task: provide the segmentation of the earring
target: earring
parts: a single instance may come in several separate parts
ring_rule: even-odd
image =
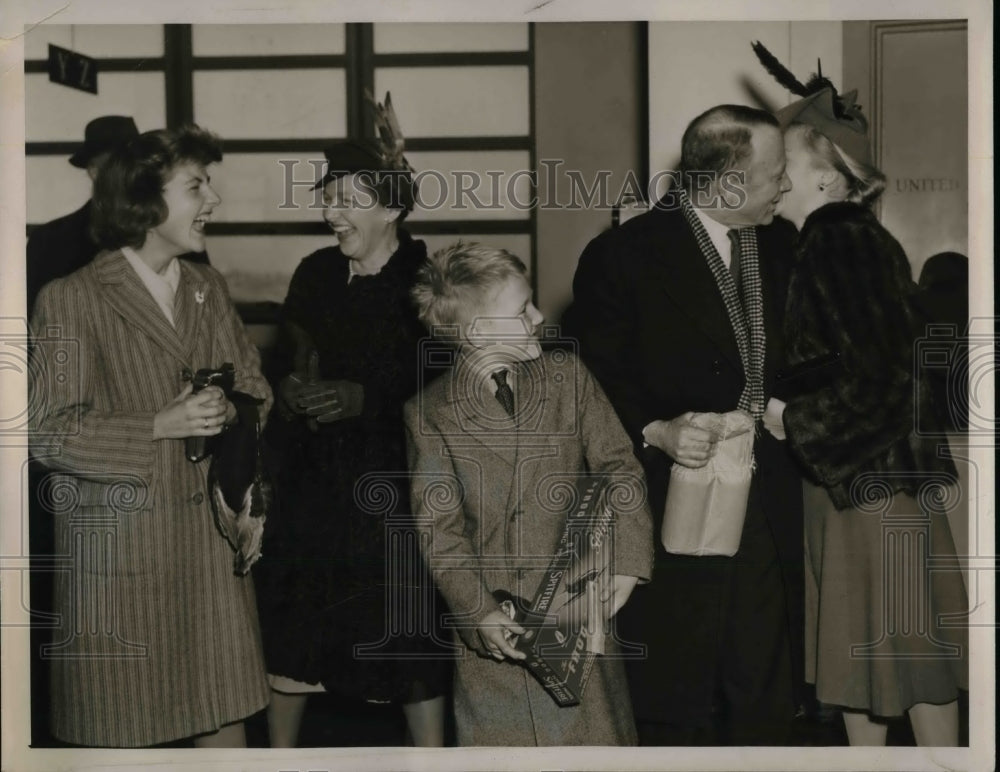
[[[820,191],[824,191],[825,190],[825,186],[822,184],[821,183],[818,187],[818,188]]]

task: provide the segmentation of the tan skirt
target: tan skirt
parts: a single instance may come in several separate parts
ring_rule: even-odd
[[[946,514],[924,511],[915,499],[902,493],[880,501],[863,511],[852,509],[836,511],[825,489],[804,483],[806,606],[806,678],[815,685],[819,701],[869,712],[877,716],[900,716],[916,703],[944,704],[957,698],[958,688],[968,689],[967,632],[964,626],[968,603]]]

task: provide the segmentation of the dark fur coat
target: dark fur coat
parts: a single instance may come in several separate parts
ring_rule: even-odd
[[[797,263],[789,288],[785,326],[789,367],[794,368],[837,352],[840,366],[827,377],[790,397],[783,417],[791,449],[811,479],[827,488],[836,507],[842,509],[866,499],[877,490],[915,494],[928,480],[956,476],[953,461],[937,456],[942,436],[918,435],[915,429],[918,414],[921,427],[935,425],[939,411],[925,378],[918,372],[914,344],[921,332],[914,302],[916,289],[904,250],[868,209],[849,203],[834,203],[814,211],[804,223],[797,249]],[[878,487],[863,492],[860,479]]]
[[[291,281],[283,309],[284,331],[295,325],[306,335],[279,337],[274,374],[277,382],[294,369],[303,369],[311,346],[317,351],[321,379],[354,381],[364,387],[362,414],[309,429],[303,417],[286,417],[275,409],[267,426],[267,438],[280,465],[275,478],[278,507],[265,547],[267,562],[255,567],[265,654],[269,672],[311,683],[321,682],[339,694],[373,700],[402,702],[441,695],[451,665],[436,638],[425,632],[428,619],[414,616],[410,634],[388,634],[395,614],[435,612],[426,603],[428,578],[405,530],[409,495],[402,405],[420,386],[421,337],[424,333],[409,296],[418,269],[426,258],[426,245],[400,228],[398,249],[378,274],[349,277],[348,260],[335,245],[319,250],[302,260]],[[380,644],[362,657],[355,656],[355,645]]]

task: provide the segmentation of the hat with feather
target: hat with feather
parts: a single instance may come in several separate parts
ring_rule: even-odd
[[[817,73],[804,85],[758,41],[752,44],[752,48],[763,66],[779,83],[800,99],[776,111],[775,116],[783,129],[793,123],[802,123],[812,126],[837,145],[853,159],[867,164],[871,164],[871,152],[868,134],[868,122],[856,102],[857,90],[839,94],[831,81],[822,75],[821,66],[817,62]]]
[[[391,102],[391,95],[387,91],[384,103],[378,103],[366,88],[366,97],[374,109],[375,125],[378,131],[378,138],[353,139],[345,140],[332,144],[323,150],[328,164],[326,171],[313,188],[325,187],[329,182],[347,174],[370,174],[376,184],[390,183],[394,185],[392,201],[398,203],[398,207],[408,211],[413,208],[416,192],[413,176],[414,169],[404,155],[405,141]]]

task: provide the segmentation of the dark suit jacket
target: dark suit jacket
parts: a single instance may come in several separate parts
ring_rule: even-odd
[[[91,203],[89,200],[83,207],[69,214],[39,226],[32,231],[27,244],[26,282],[27,288],[27,310],[30,318],[37,295],[43,286],[54,279],[69,275],[93,260],[101,249],[92,239],[89,232]],[[188,253],[181,257],[197,263],[209,264],[207,253]]]
[[[643,448],[642,429],[653,420],[673,418],[688,411],[723,412],[735,410],[745,382],[736,341],[720,291],[681,210],[656,208],[592,240],[581,256],[574,282],[574,302],[564,318],[564,333],[578,341],[581,356],[600,381],[632,439],[645,467],[653,516],[657,564],[668,558],[659,537],[672,460],[654,447]],[[758,480],[769,526],[782,566],[793,635],[801,639],[800,627],[802,544],[800,479],[784,446],[764,431],[755,443]],[[776,220],[772,226],[757,228],[767,344],[764,378],[765,398],[769,398],[776,373],[783,363],[782,320],[796,232],[788,223]],[[669,587],[657,582],[655,566],[653,582],[645,590],[652,594],[684,592],[683,588]],[[655,644],[669,650],[650,650],[650,657],[670,658],[668,631]],[[695,615],[715,612],[693,606],[686,612]]]
[[[673,418],[685,412],[724,412],[735,409],[744,385],[744,375],[736,341],[720,291],[681,211],[655,209],[593,239],[581,256],[574,281],[574,302],[562,321],[565,334],[578,341],[581,356],[600,381],[650,473],[651,501],[655,517],[661,514],[672,460],[656,448],[643,449],[642,429],[653,420]],[[783,363],[782,320],[794,245],[795,230],[782,220],[758,231],[767,348],[764,377],[765,396],[769,398],[775,375]],[[770,443],[758,451],[769,452]]]

